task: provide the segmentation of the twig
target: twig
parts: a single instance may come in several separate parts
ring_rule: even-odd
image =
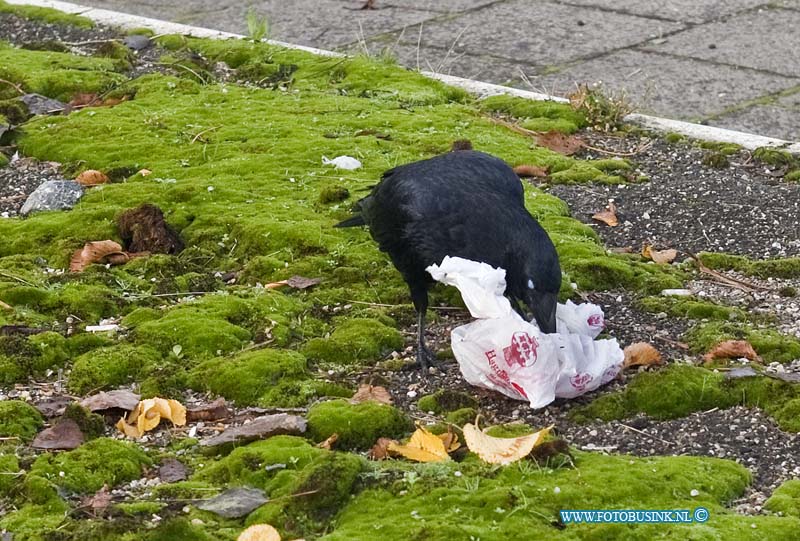
[[[623,423],[620,423],[621,426],[625,428],[638,433],[647,437],[654,438],[664,443],[673,445],[677,445],[676,443],[664,439],[652,434],[649,434],[643,431],[630,426]]]
[[[18,281],[31,287],[36,287],[35,285],[28,281],[24,279],[11,274],[7,273],[3,271],[0,271],[0,276],[3,276]]]
[[[599,153],[621,157],[628,157],[637,155],[642,152],[648,149],[654,143],[651,141],[647,141],[649,142],[644,143],[631,152],[619,152],[606,150],[596,147],[591,146],[584,143],[583,147],[585,148]]]
[[[23,95],[26,93],[22,90],[21,86],[10,81],[4,79],[0,79],[0,83],[3,83],[8,85],[14,88],[19,94]]]
[[[204,134],[217,129],[221,127],[222,126],[215,126],[202,131],[196,134],[190,142],[190,145],[194,143]]]
[[[714,278],[718,281],[726,285],[746,291],[752,292],[769,289],[745,281],[730,277],[717,271],[711,269],[704,265],[697,255],[690,253],[688,254],[695,262],[698,268],[701,272]]]
[[[688,344],[681,342],[676,341],[663,337],[657,335],[653,335],[655,339],[660,340],[676,347],[680,349],[687,350],[691,347]]]
[[[80,42],[61,42],[62,44],[70,46],[81,46],[88,45],[103,44],[113,42],[117,42],[120,40],[114,39],[104,39],[102,40],[91,40]]]

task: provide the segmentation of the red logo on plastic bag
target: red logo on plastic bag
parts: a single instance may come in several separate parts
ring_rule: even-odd
[[[522,367],[531,366],[537,361],[537,351],[539,344],[535,338],[524,332],[516,332],[512,337],[512,341],[510,346],[503,349],[504,359],[509,366],[516,364]]]
[[[587,319],[587,324],[591,327],[598,327],[602,328],[605,327],[603,315],[601,314],[591,314]]]
[[[594,379],[589,373],[578,373],[570,378],[570,384],[578,391],[584,391],[589,383]]]

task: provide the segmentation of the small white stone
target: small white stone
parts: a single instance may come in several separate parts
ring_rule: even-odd
[[[556,486],[553,490],[554,494],[560,494],[561,490],[560,487]]]
[[[454,474],[455,477],[461,477],[463,475],[461,471],[455,471]]]
[[[215,188],[213,187],[215,186],[208,186],[207,189],[208,192],[213,192]]]
[[[412,399],[416,397],[417,396],[417,392],[413,390],[411,390],[407,392],[407,397]]]
[[[699,490],[695,489],[693,489],[690,491],[690,495],[693,497],[696,497],[700,494]]]

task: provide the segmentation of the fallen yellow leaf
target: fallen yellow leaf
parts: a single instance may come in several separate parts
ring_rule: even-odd
[[[242,531],[237,538],[237,541],[281,541],[281,537],[277,530],[272,526],[268,524],[255,524]]]
[[[393,442],[388,444],[387,449],[390,453],[403,456],[406,458],[419,462],[436,462],[449,460],[448,452],[443,439],[438,436],[433,434],[422,427],[418,427],[407,444],[403,445]]]
[[[119,420],[116,426],[120,431],[132,438],[140,438],[145,432],[153,429],[158,426],[162,418],[169,420],[176,426],[182,426],[186,424],[186,408],[176,400],[156,397],[140,401],[136,407],[129,415],[127,421],[123,418]]]
[[[613,202],[609,202],[605,210],[596,213],[591,217],[595,220],[602,222],[611,227],[616,227],[619,223],[618,218],[616,214],[617,207]]]
[[[84,186],[88,187],[95,186],[109,182],[109,177],[102,172],[97,170],[87,170],[84,171],[76,177],[75,181]]]
[[[519,460],[530,454],[535,447],[543,442],[544,438],[550,431],[554,425],[548,427],[531,434],[514,438],[499,438],[490,436],[478,428],[476,420],[476,425],[468,424],[463,427],[463,433],[468,448],[487,463],[506,465]]]

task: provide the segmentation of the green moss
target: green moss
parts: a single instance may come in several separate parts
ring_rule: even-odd
[[[701,301],[683,298],[675,298],[659,296],[644,297],[639,302],[641,308],[649,312],[657,313],[664,312],[673,317],[679,317],[693,319],[707,319],[728,321],[729,320],[746,321],[751,319],[750,315],[740,308],[722,305],[708,301]]]
[[[713,168],[722,169],[729,167],[730,163],[726,155],[721,152],[711,152],[704,155],[702,161],[703,165]]]
[[[343,186],[334,185],[323,188],[321,191],[318,199],[320,203],[325,204],[333,203],[343,201],[350,196],[349,190]]]
[[[619,419],[641,412],[657,419],[670,419],[682,417],[696,411],[703,411],[715,408],[726,408],[739,404],[761,408],[771,415],[783,430],[800,431],[797,415],[800,410],[800,391],[790,384],[769,378],[759,377],[726,380],[723,375],[706,369],[687,365],[672,365],[659,371],[639,373],[631,380],[624,390],[600,396],[586,406],[576,408],[569,414],[576,422],[586,422],[596,419],[608,420]]]
[[[477,400],[471,396],[463,392],[446,389],[442,389],[432,394],[421,398],[418,402],[418,408],[423,411],[428,411],[437,414],[446,412],[450,412],[464,408],[477,408],[478,404]]]
[[[153,369],[160,358],[159,354],[152,348],[123,344],[94,350],[79,357],[75,360],[68,382],[68,388],[73,392],[80,395],[116,387],[129,383],[141,375]]]
[[[44,423],[42,416],[36,408],[20,400],[6,400],[0,402],[0,437],[15,437],[19,438],[23,441],[28,441],[32,439],[42,427]]]
[[[357,455],[329,452],[320,456],[302,470],[295,480],[283,490],[274,492],[275,495],[299,495],[289,499],[266,504],[248,516],[247,524],[268,523],[275,526],[286,535],[295,536],[308,536],[321,533],[327,529],[327,524],[350,500],[354,485],[360,473],[365,467],[365,460]]]
[[[794,337],[781,334],[773,329],[761,329],[735,323],[721,322],[710,322],[693,327],[687,332],[685,338],[694,351],[699,353],[707,351],[720,342],[727,340],[746,340],[750,342],[757,353],[767,362],[787,362],[800,358],[800,340]]]
[[[21,469],[17,457],[13,454],[0,452],[0,497],[5,497],[8,493],[17,483],[22,476],[23,475],[18,475]]]
[[[235,401],[240,405],[258,405],[264,407],[292,407],[303,406],[313,399],[322,395],[328,388],[322,382],[313,380],[307,370],[305,357],[299,353],[269,349],[261,349],[232,357],[206,360],[190,372],[190,385],[196,389],[209,391]]]
[[[9,160],[5,155],[5,154],[0,153],[0,168],[4,167],[9,164]],[[3,125],[4,120],[1,115],[0,118],[0,125]]]
[[[462,427],[468,423],[474,423],[477,414],[477,410],[473,408],[468,407],[458,409],[447,414],[445,418],[446,421],[458,427]]]
[[[790,171],[783,176],[784,180],[788,182],[800,182],[800,169],[796,169],[792,171]]]
[[[550,101],[536,101],[505,95],[494,95],[479,101],[479,106],[483,111],[505,114],[519,119],[522,126],[528,129],[536,131],[548,131],[553,130],[571,134],[586,125],[586,120],[581,114],[575,111],[567,104]]]
[[[702,252],[699,256],[703,264],[712,269],[719,270],[735,270],[745,274],[762,278],[774,277],[781,278],[795,278],[800,276],[800,258],[796,257],[778,259],[754,260],[741,256],[731,254]]]
[[[759,147],[753,153],[754,157],[765,163],[776,167],[785,166],[791,166],[797,164],[796,159],[792,154],[787,151],[769,147]]]
[[[515,422],[511,423],[507,423],[493,426],[486,431],[490,436],[501,438],[513,438],[531,434],[535,432],[535,430],[527,424],[519,422]]]
[[[775,513],[780,513],[786,516],[800,517],[800,480],[794,479],[783,482],[775,491],[770,498],[764,503],[764,508]]]
[[[22,5],[11,5],[4,1],[0,1],[0,13],[10,13],[24,18],[42,21],[48,23],[76,26],[82,28],[93,28],[94,24],[91,19],[77,15],[65,13],[56,9]]]
[[[149,517],[154,514],[158,514],[163,509],[166,504],[162,502],[139,501],[141,502],[119,503],[114,508],[127,515],[134,516],[144,516]]]
[[[122,326],[130,329],[134,329],[140,325],[147,322],[156,320],[163,316],[165,312],[147,307],[142,307],[134,310],[123,318],[121,322]]]
[[[111,487],[142,477],[142,467],[151,465],[152,461],[140,450],[132,444],[107,438],[99,438],[84,444],[75,450],[60,454],[44,454],[37,459],[32,466],[26,484],[33,477],[45,479],[51,483],[73,492],[85,494],[96,492],[106,483]]]
[[[85,436],[89,439],[100,437],[105,432],[105,420],[101,415],[93,413],[76,403],[71,403],[66,406],[63,417],[75,421]]]
[[[377,320],[363,319],[350,319],[336,326],[334,331],[329,338],[318,338],[310,340],[304,348],[304,352],[309,359],[340,364],[351,364],[361,361],[375,361],[379,357],[387,352],[401,348],[403,344],[402,336],[398,330],[387,326]]]
[[[733,143],[729,143],[705,141],[701,141],[698,146],[701,148],[717,152],[725,156],[729,156],[735,154],[743,149],[741,146]]]
[[[66,502],[56,498],[43,505],[25,504],[17,510],[0,517],[0,530],[5,530],[11,532],[15,538],[24,541],[44,541],[46,534],[53,532],[64,522],[64,517],[69,508]]]
[[[337,445],[342,448],[366,449],[374,445],[379,437],[397,438],[405,434],[411,427],[411,422],[401,411],[391,406],[374,402],[366,402],[352,405],[348,401],[339,399],[320,403],[309,408],[307,416],[309,434],[316,441],[322,441],[335,433],[339,435]]]
[[[628,539],[635,540],[664,539],[759,539],[765,536],[789,540],[796,521],[779,521],[766,517],[738,516],[726,510],[725,505],[744,491],[751,476],[744,467],[729,461],[694,457],[642,458],[582,453],[575,456],[576,468],[535,468],[516,466],[501,468],[493,476],[486,476],[467,462],[419,466],[414,484],[404,484],[402,493],[389,487],[369,488],[356,496],[338,516],[335,527],[323,540],[416,539],[446,540],[457,538],[505,539],[519,541],[535,538],[561,540],[590,539]],[[659,508],[692,509],[700,505],[709,509],[712,519],[705,525],[671,525],[665,530],[664,525],[569,525],[564,528],[553,528],[560,509],[644,509]],[[381,502],[381,513],[374,513],[376,500]],[[757,523],[756,534],[751,534],[750,523]],[[695,499],[690,495],[693,488],[701,493]],[[410,516],[414,520],[398,520]],[[460,476],[452,475],[458,469]]]
[[[674,144],[684,141],[686,139],[684,135],[677,133],[671,132],[664,135],[664,139],[669,143]]]

